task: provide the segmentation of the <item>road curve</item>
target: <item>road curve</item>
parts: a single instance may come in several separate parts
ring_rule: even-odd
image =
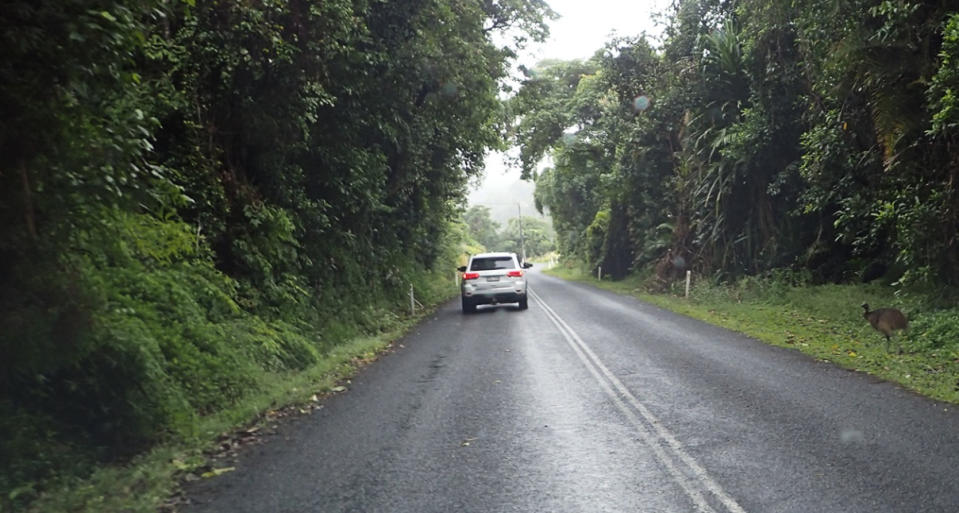
[[[921,398],[894,385],[824,363],[612,293],[531,272],[529,311],[509,306],[482,308],[474,315],[461,315],[457,301],[449,303],[400,342],[401,348],[360,373],[347,393],[330,398],[321,411],[283,426],[271,440],[242,453],[234,471],[187,487],[191,503],[182,510],[189,513],[288,512],[701,512],[705,513],[840,512],[959,512],[959,414],[955,407]]]

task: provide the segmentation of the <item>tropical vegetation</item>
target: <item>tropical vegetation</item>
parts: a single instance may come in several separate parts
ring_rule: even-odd
[[[528,70],[521,89],[510,103],[513,141],[520,146],[522,171],[532,179],[543,156],[550,155],[554,164],[536,177],[538,205],[553,216],[561,251],[619,276],[661,263],[660,275],[691,269],[718,279],[732,279],[780,268],[808,270],[817,282],[884,279],[890,282],[959,284],[959,186],[955,150],[959,116],[956,104],[959,4],[953,1],[825,0],[776,1],[760,0],[689,0],[678,3],[660,44],[645,37],[616,38],[586,61],[546,62]]]
[[[415,293],[428,304],[452,293],[452,269],[468,239],[457,223],[468,180],[480,173],[486,151],[502,146],[501,82],[518,47],[544,37],[550,12],[543,0],[381,2],[368,0],[215,2],[187,0],[13,0],[0,9],[0,155],[0,353],[0,508],[18,509],[47,494],[53,483],[78,483],[99,465],[125,462],[159,444],[197,437],[200,421],[232,407],[269,382],[310,370],[355,336],[388,330],[407,307],[410,283],[425,284]]]

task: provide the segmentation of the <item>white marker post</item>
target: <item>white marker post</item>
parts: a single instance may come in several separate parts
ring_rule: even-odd
[[[411,316],[415,316],[415,304],[414,289],[412,284],[410,284],[410,291],[409,295],[410,295]]]
[[[599,266],[597,272],[598,280],[601,281],[602,279],[602,268],[603,267]]]
[[[688,298],[689,296],[690,287],[691,279],[691,271],[687,269],[686,273],[685,292],[685,297]]]

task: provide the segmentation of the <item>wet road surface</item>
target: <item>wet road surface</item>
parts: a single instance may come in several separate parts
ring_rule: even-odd
[[[232,472],[193,484],[186,490],[193,504],[182,509],[190,513],[285,512],[837,512],[959,512],[959,408],[921,398],[898,387],[655,308],[630,298],[531,272],[529,311],[520,311],[513,306],[483,307],[474,315],[461,315],[458,301],[447,304],[401,341],[402,347],[358,374],[347,393],[330,398],[323,409],[286,425],[270,441],[244,451]]]

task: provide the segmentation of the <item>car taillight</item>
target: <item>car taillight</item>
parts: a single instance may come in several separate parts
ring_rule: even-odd
[[[523,271],[519,270],[508,271],[508,277],[522,277],[523,275]]]
[[[479,279],[480,275],[479,273],[474,273],[468,272],[463,274],[463,280]]]

